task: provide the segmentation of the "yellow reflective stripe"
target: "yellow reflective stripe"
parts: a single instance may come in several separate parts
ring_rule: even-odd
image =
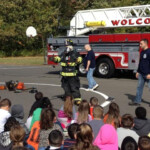
[[[67,63],[61,62],[61,66],[76,66],[76,63],[75,62],[71,63],[73,62]]]
[[[60,74],[63,76],[76,76],[78,74],[75,72],[71,73],[73,72],[69,73],[70,72],[61,72]]]
[[[62,61],[60,60],[62,59],[58,56],[54,57],[54,60],[58,62]]]
[[[82,61],[82,57],[78,57],[77,60],[78,63],[81,63]]]
[[[76,63],[74,62],[72,63],[68,63],[69,66],[76,66]]]
[[[81,101],[83,99],[79,98],[74,98],[74,101]]]
[[[61,65],[62,66],[66,66],[66,63],[61,62],[60,66]]]

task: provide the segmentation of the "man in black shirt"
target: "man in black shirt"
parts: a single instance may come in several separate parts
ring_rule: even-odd
[[[95,69],[96,65],[95,60],[95,56],[93,50],[92,50],[90,45],[88,44],[85,45],[85,50],[88,52],[84,59],[84,66],[86,69],[87,73],[87,77],[89,86],[87,90],[88,91],[96,89],[99,85],[97,84],[93,77],[93,73]]]
[[[139,106],[141,102],[144,86],[145,82],[149,83],[148,84],[149,90],[150,88],[150,48],[148,48],[148,40],[146,39],[144,39],[140,41],[140,46],[142,50],[141,54],[140,55],[140,60],[138,68],[136,75],[136,78],[138,78],[138,85],[137,89],[136,96],[135,100],[132,102],[128,104],[131,105]]]

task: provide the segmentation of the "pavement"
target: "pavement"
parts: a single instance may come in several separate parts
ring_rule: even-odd
[[[36,87],[35,88],[39,89],[37,90],[43,92],[44,96],[45,96],[49,97],[53,105],[56,114],[63,103],[63,101],[55,96],[62,95],[64,92],[60,85],[61,85],[61,77],[59,74],[59,70],[61,69],[58,65],[55,69],[51,66],[46,65],[40,66],[16,66],[0,65],[0,85],[4,85],[6,81],[12,80],[16,81],[17,80],[25,83],[26,88]],[[137,85],[137,80],[135,79],[133,74],[124,73],[118,72],[115,76],[115,77],[108,79],[104,79],[96,77],[95,78],[96,82],[99,84],[99,88],[94,92],[89,92],[85,91],[86,86],[87,88],[88,83],[86,77],[80,77],[81,87],[81,94],[83,99],[85,99],[89,100],[93,96],[98,98],[99,102],[99,104],[104,104],[104,103],[108,97],[110,97],[114,98],[114,101],[119,105],[121,114],[122,115],[126,113],[129,113],[135,116],[135,112],[136,106],[128,106],[128,102],[129,102],[135,98],[136,91]],[[28,116],[29,111],[31,106],[35,100],[34,98],[34,94],[29,93],[28,91],[20,93],[13,93],[15,92],[5,90],[1,90],[0,93],[1,98],[8,98],[11,100],[12,104],[22,104],[24,108],[25,112],[25,121]],[[150,92],[147,85],[145,85],[145,87],[143,95],[143,101],[141,105],[147,109],[147,117],[150,118],[150,106],[149,108],[150,100]],[[104,111],[107,112],[109,106],[110,105],[105,103]]]

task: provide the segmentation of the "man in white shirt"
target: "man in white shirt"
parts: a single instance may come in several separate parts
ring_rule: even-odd
[[[0,133],[4,131],[4,126],[7,120],[11,115],[9,112],[11,105],[11,101],[10,100],[5,98],[6,99],[1,100],[0,103]]]
[[[132,116],[130,114],[126,114],[122,116],[121,123],[121,127],[117,129],[118,138],[118,142],[119,148],[121,148],[122,143],[124,139],[128,136],[132,137],[138,144],[139,137],[137,133],[133,130],[132,129],[134,125],[134,121]]]

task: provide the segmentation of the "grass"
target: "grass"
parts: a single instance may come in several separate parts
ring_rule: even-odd
[[[44,63],[44,57],[40,56],[36,56],[34,57],[8,57],[0,58],[0,62],[1,66],[2,64],[7,65],[43,65]]]

